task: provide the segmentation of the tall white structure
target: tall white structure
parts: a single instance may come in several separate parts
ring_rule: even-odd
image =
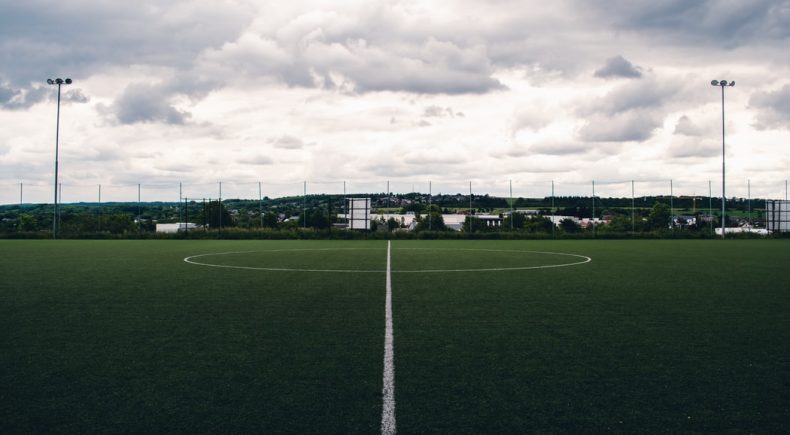
[[[786,200],[766,200],[766,229],[770,232],[790,232],[790,201]]]
[[[348,221],[348,229],[365,230],[370,230],[370,214],[371,198],[346,198],[346,217]]]

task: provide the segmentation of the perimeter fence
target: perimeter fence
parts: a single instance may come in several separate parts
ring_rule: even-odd
[[[295,197],[310,195],[340,195],[355,196],[371,194],[383,194],[400,195],[412,193],[431,195],[489,196],[507,198],[590,197],[602,198],[692,197],[721,199],[721,185],[714,181],[669,179],[663,180],[639,180],[539,181],[511,179],[433,180],[307,180],[280,182],[227,180],[212,182],[153,182],[142,180],[138,183],[103,183],[89,184],[64,181],[58,185],[58,203],[140,202],[179,202],[186,198],[213,198],[255,200],[266,198]],[[746,179],[727,181],[726,194],[728,199],[770,199],[775,200],[788,199],[788,180],[775,180]],[[20,181],[0,184],[0,205],[23,204],[53,204],[55,190],[52,184]]]
[[[462,215],[455,228],[468,233],[485,232],[490,228],[479,226],[483,215],[495,216],[485,224],[504,230],[514,228],[513,217],[509,222],[504,218],[512,211],[536,212],[541,215],[550,215],[552,236],[560,218],[573,217],[592,225],[592,236],[596,235],[596,223],[616,221],[619,226],[609,226],[610,232],[635,233],[655,232],[662,225],[641,224],[650,218],[650,209],[659,202],[668,208],[670,229],[689,227],[693,217],[696,227],[706,226],[714,236],[714,225],[721,225],[721,186],[714,181],[684,180],[640,180],[540,181],[502,178],[487,180],[311,180],[276,182],[259,181],[163,182],[82,184],[65,181],[58,186],[58,208],[53,207],[54,191],[52,184],[23,182],[0,184],[0,233],[40,233],[48,228],[53,233],[75,236],[105,233],[120,234],[154,232],[156,223],[192,223],[205,230],[272,228],[292,230],[312,228],[329,230],[342,219],[347,198],[371,197],[375,213],[390,230],[408,226],[402,222],[383,222],[402,212],[423,213],[426,205],[438,208],[439,213]],[[728,226],[766,227],[765,210],[768,201],[788,199],[788,181],[748,180],[730,180],[727,186],[726,213]]]

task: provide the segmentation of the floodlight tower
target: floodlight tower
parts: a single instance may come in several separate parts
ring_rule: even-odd
[[[50,85],[57,85],[58,89],[57,107],[56,128],[55,166],[55,175],[54,184],[55,188],[53,218],[53,239],[57,239],[58,227],[58,157],[59,135],[59,119],[61,95],[61,85],[70,85],[73,81],[69,78],[63,79],[57,78],[55,79],[47,79],[47,83]]]
[[[722,238],[725,239],[726,228],[725,205],[726,198],[725,191],[725,122],[724,99],[724,91],[725,87],[733,87],[736,83],[733,81],[727,82],[727,80],[711,80],[711,86],[718,86],[721,88],[722,116],[722,198],[721,209],[722,211],[721,216]]]

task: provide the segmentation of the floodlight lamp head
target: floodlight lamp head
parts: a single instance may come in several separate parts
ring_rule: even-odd
[[[725,80],[720,80],[720,85],[723,86],[727,86],[728,84],[729,83]]]
[[[730,88],[731,87],[735,86],[735,82],[733,81],[732,80],[729,84]]]
[[[63,84],[63,79],[59,78],[58,77],[55,81],[56,83],[60,85],[61,84]]]
[[[70,84],[72,83],[72,79],[68,78],[65,79],[65,84]]]
[[[53,85],[55,82],[50,78],[49,77],[46,81],[49,85]]]
[[[719,86],[719,81],[717,80],[712,80],[711,83],[712,86]]]

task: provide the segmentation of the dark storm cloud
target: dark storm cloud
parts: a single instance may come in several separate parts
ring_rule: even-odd
[[[757,92],[752,95],[749,101],[750,108],[757,110],[754,127],[762,130],[769,129],[790,129],[790,84],[786,84],[780,89],[773,91]]]
[[[617,77],[628,78],[640,78],[642,75],[641,68],[637,67],[620,55],[607,59],[604,66],[594,72],[594,77],[607,78]]]

